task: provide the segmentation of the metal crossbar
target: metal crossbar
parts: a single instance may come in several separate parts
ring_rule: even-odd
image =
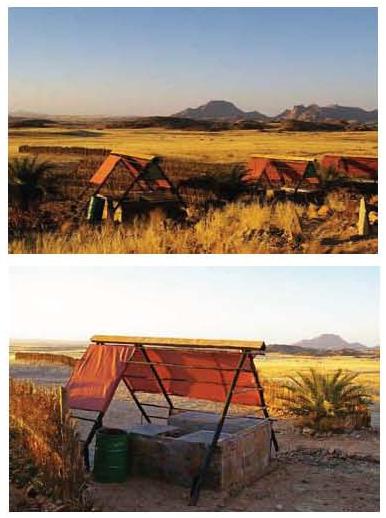
[[[171,367],[175,368],[188,369],[186,368],[192,369],[216,371],[225,372],[235,372],[236,368],[220,367],[215,367],[199,366],[191,365],[187,366],[183,364],[177,364],[166,362],[162,362],[150,361],[146,363],[147,365],[160,366]],[[144,362],[133,360],[129,360],[123,363],[130,364],[144,365]],[[248,368],[244,368],[239,371],[244,372],[250,373],[252,371]],[[197,349],[194,350],[197,351]]]
[[[193,339],[181,338],[172,338],[160,337],[156,338],[150,337],[120,336],[100,335],[94,335],[90,341],[101,345],[105,344],[112,345],[125,345],[129,346],[136,345],[141,345],[145,347],[158,347],[175,349],[180,348],[195,350],[200,349],[204,352],[209,352],[212,350],[229,350],[244,351],[248,350],[256,354],[264,354],[265,346],[264,341],[236,340]]]
[[[183,413],[188,412],[197,412],[202,413],[213,414],[213,411],[198,409],[193,407],[189,408],[183,407],[179,407],[173,406],[173,414],[179,412]],[[250,419],[261,420],[262,418],[254,415],[246,414],[228,414],[226,419],[237,419],[241,418]],[[147,403],[141,402],[140,404],[143,406],[164,409],[169,409],[169,407],[167,406],[151,403]],[[269,417],[268,420],[273,422],[277,420]],[[259,410],[262,410],[263,407],[259,406]]]

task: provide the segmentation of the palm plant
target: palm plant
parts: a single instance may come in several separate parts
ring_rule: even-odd
[[[288,404],[287,408],[292,414],[306,418],[309,425],[318,430],[323,427],[323,422],[336,418],[342,418],[355,413],[360,409],[367,408],[371,401],[371,397],[366,392],[363,386],[355,382],[358,373],[345,372],[341,369],[331,373],[321,373],[312,368],[308,372],[298,373],[296,377],[290,376],[284,386],[287,393],[279,398]]]
[[[44,196],[45,192],[42,180],[44,174],[53,169],[54,165],[48,162],[38,162],[37,157],[30,158],[27,157],[23,158],[16,158],[9,162],[8,170],[9,174],[9,197],[11,204],[19,206],[23,210],[29,210]]]

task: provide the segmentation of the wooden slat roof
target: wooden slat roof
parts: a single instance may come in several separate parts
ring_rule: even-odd
[[[91,337],[91,342],[111,344],[132,344],[158,346],[168,347],[167,346],[187,348],[200,348],[252,350],[257,351],[264,351],[265,347],[265,343],[262,341],[236,340],[216,339],[202,339],[180,338],[158,337],[145,337],[98,335],[95,335]]]

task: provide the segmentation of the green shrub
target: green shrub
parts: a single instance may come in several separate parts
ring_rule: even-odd
[[[312,368],[304,373],[297,373],[295,377],[290,376],[284,386],[287,393],[280,398],[286,403],[289,412],[302,418],[301,422],[316,430],[322,430],[327,428],[344,427],[345,418],[360,413],[368,415],[368,406],[371,402],[371,398],[363,386],[355,382],[358,373],[345,372],[341,369],[331,373],[321,373]]]
[[[9,200],[11,205],[19,207],[20,209],[28,211],[42,199],[45,193],[45,189],[43,183],[43,175],[54,168],[53,164],[46,162],[38,162],[36,156],[32,158],[27,157],[23,158],[16,158],[9,162],[8,170],[9,176]]]

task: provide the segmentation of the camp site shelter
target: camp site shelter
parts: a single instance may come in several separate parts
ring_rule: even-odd
[[[321,167],[325,170],[336,174],[341,179],[355,182],[374,183],[378,182],[378,159],[375,157],[353,156],[345,156],[328,154],[323,156],[320,162]]]
[[[84,446],[85,462],[89,468],[88,448],[97,430],[103,426],[103,418],[110,404],[120,382],[124,383],[143,420],[148,423],[152,423],[153,419],[165,419],[167,423],[174,416],[189,414],[191,408],[181,407],[181,400],[175,402],[175,397],[215,402],[221,404],[222,412],[216,418],[213,436],[209,443],[202,463],[194,477],[191,488],[191,503],[195,504],[212,458],[226,421],[232,417],[229,412],[232,403],[247,409],[248,414],[237,417],[263,421],[269,428],[269,444],[277,450],[277,442],[272,428],[264,398],[264,392],[260,382],[255,360],[257,356],[264,355],[265,343],[260,341],[159,338],[97,335],[92,337],[90,345],[76,366],[66,386],[67,403],[72,412],[82,411],[95,412],[97,417],[89,419],[93,424]],[[164,404],[145,403],[140,399],[143,393],[163,396]],[[154,416],[148,411],[153,407],[167,411],[164,416]],[[74,417],[83,418],[75,413]]]
[[[119,208],[131,206],[134,212],[140,208],[155,206],[184,206],[183,201],[176,188],[170,180],[161,165],[162,159],[157,156],[135,156],[112,152],[107,156],[89,181],[89,192],[92,197],[104,197],[111,202],[113,213]]]
[[[314,191],[320,188],[320,180],[316,173],[315,163],[311,160],[297,159],[283,159],[252,155],[248,163],[247,173],[243,178],[244,183],[248,186],[266,189],[271,189],[275,191],[302,192]]]

